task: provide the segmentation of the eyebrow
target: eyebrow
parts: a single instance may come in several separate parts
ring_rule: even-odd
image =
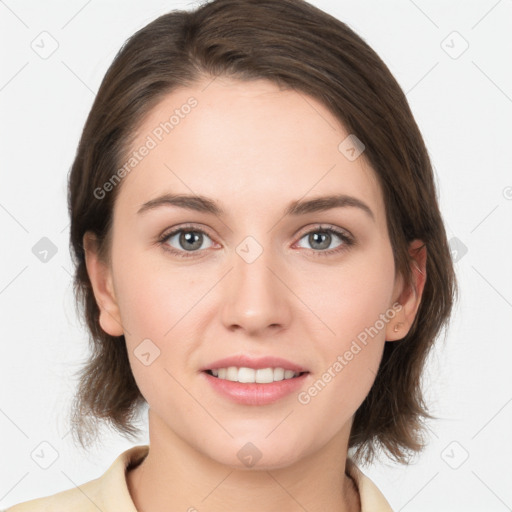
[[[335,208],[342,207],[353,207],[358,208],[366,213],[371,219],[375,221],[375,215],[368,205],[361,200],[355,197],[343,194],[316,197],[308,200],[300,200],[292,201],[286,208],[283,213],[284,216],[296,216],[325,211]],[[216,201],[201,195],[171,194],[165,194],[156,198],[149,200],[140,207],[137,214],[142,214],[148,211],[164,206],[175,206],[186,209],[215,215],[220,217],[226,214]]]

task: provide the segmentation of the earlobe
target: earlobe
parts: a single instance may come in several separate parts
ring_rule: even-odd
[[[403,339],[409,331],[413,323],[420,305],[427,276],[426,271],[427,252],[425,243],[420,240],[415,240],[410,243],[409,250],[411,270],[411,282],[409,286],[403,285],[403,277],[399,276],[399,283],[400,289],[394,292],[398,294],[396,301],[402,306],[391,322],[386,326],[386,341],[395,341]]]
[[[87,272],[92,286],[95,299],[99,309],[99,322],[102,329],[108,334],[112,336],[120,336],[124,334],[118,305],[113,286],[111,271],[107,263],[103,261],[99,256],[97,248],[97,240],[94,234],[90,232],[86,232],[83,238],[83,243]]]

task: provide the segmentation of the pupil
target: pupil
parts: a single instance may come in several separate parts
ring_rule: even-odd
[[[314,246],[314,244],[319,242],[321,247],[317,247],[323,249],[324,249],[329,247],[330,243],[330,235],[327,233],[318,232],[311,235],[310,236],[310,244]],[[327,239],[327,243],[325,243],[326,241]]]
[[[201,234],[194,232],[184,232],[186,233],[182,233],[181,237],[180,242],[182,246],[194,249],[200,248],[202,244],[201,243],[197,243],[200,238]]]

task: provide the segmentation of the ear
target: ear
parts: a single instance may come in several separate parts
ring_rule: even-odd
[[[108,334],[112,336],[120,336],[124,334],[124,330],[122,324],[119,310],[113,286],[111,269],[107,263],[103,261],[99,256],[97,248],[98,245],[96,236],[91,232],[86,232],[83,238],[83,244],[85,255],[86,267],[93,290],[94,295],[100,311],[99,318],[99,322],[102,329]]]
[[[386,327],[386,341],[394,341],[402,339],[407,335],[413,323],[420,305],[426,279],[426,269],[427,251],[424,242],[420,240],[415,240],[410,243],[409,248],[410,262],[412,274],[411,282],[410,286],[404,285],[404,276],[398,275],[395,281],[395,286],[393,294],[394,299],[394,303],[399,303],[402,307],[396,314],[393,320],[388,323]]]

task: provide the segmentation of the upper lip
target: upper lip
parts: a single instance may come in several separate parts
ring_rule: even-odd
[[[307,370],[300,365],[282,358],[272,356],[256,357],[252,357],[245,355],[237,355],[220,359],[213,362],[202,368],[201,371],[231,367],[245,367],[254,369],[275,368],[279,367],[285,370],[291,370],[297,373],[307,372]]]

